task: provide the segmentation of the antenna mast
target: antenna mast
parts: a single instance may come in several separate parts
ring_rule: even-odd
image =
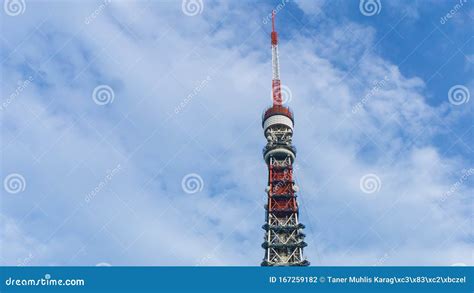
[[[278,36],[275,30],[275,12],[273,9],[272,14],[272,28],[271,37],[272,59],[272,88],[273,106],[282,106],[281,89],[281,85],[279,73],[279,67],[278,44]]]

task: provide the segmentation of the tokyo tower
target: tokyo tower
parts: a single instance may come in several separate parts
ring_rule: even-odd
[[[303,248],[307,245],[304,241],[305,236],[302,231],[304,225],[299,222],[299,212],[296,194],[298,190],[293,177],[293,164],[296,154],[296,150],[292,143],[292,138],[294,127],[294,117],[292,111],[287,107],[283,105],[279,69],[278,44],[278,36],[275,30],[275,13],[273,10],[272,15],[271,48],[272,52],[272,89],[273,105],[263,113],[262,124],[267,143],[263,150],[263,155],[268,168],[268,185],[266,189],[268,197],[266,207],[266,223],[262,226],[265,231],[264,242],[261,246],[266,250],[261,266],[308,266],[309,262],[303,258]]]

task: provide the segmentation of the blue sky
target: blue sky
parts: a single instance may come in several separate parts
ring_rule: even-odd
[[[473,28],[474,10],[471,1],[258,1],[96,1],[5,1],[1,15],[1,172],[2,184],[0,219],[1,265],[259,265],[262,255],[266,171],[261,152],[265,142],[261,127],[261,113],[271,103],[270,26],[265,19],[272,9],[277,9],[277,29],[280,35],[281,77],[288,103],[296,115],[294,141],[298,151],[295,176],[300,187],[301,222],[305,223],[308,246],[304,253],[313,265],[434,265],[473,264],[472,199],[474,189],[473,150]]]

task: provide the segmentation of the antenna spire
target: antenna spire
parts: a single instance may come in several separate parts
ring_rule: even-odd
[[[280,79],[279,74],[279,68],[278,45],[278,36],[275,30],[275,10],[272,10],[272,30],[271,35],[272,57],[272,88],[273,106],[281,106],[282,104]]]
[[[272,10],[272,32],[276,31],[275,30],[275,26],[274,22],[275,16],[275,12],[276,11]]]
[[[272,10],[272,28],[271,37],[272,45],[276,45],[278,44],[278,40],[277,33],[275,30],[275,10]]]

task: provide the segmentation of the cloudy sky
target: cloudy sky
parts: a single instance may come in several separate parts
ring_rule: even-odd
[[[1,156],[0,265],[259,265],[262,257],[266,170],[261,151],[265,143],[261,127],[261,113],[271,102],[270,25],[267,18],[272,9],[277,9],[277,26],[280,36],[281,76],[287,103],[295,112],[296,175],[299,186],[300,219],[306,226],[307,244],[305,255],[312,265],[473,265],[474,124],[473,117],[474,7],[472,1],[261,1],[92,1],[54,1],[4,0],[0,23],[1,61]]]

